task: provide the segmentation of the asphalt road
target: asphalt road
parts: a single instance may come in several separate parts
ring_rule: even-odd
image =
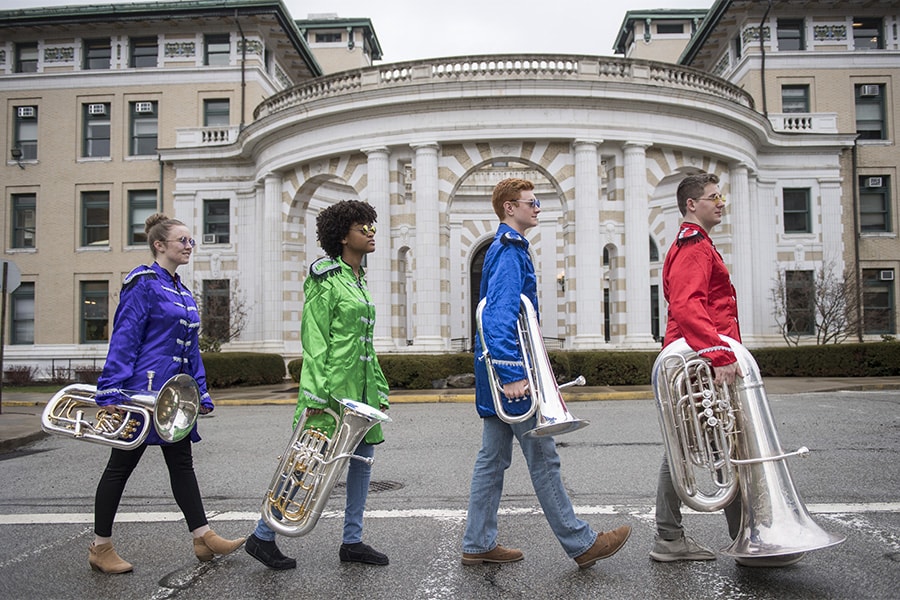
[[[809,553],[799,564],[781,569],[747,569],[722,554],[713,562],[657,564],[648,558],[654,535],[653,513],[657,472],[663,449],[653,400],[578,402],[568,406],[577,417],[591,421],[590,427],[557,438],[566,486],[580,515],[601,530],[627,523],[635,530],[626,546],[615,556],[581,572],[555,541],[536,501],[521,454],[516,448],[501,507],[501,543],[524,550],[525,561],[507,565],[465,567],[459,562],[471,471],[482,428],[471,404],[397,404],[389,411],[394,421],[385,426],[387,441],[377,448],[364,540],[388,554],[392,564],[383,568],[338,562],[343,497],[338,489],[314,532],[302,538],[279,538],[281,549],[300,563],[297,571],[271,572],[241,550],[203,565],[194,558],[189,534],[173,500],[161,453],[150,448],[126,489],[114,535],[117,551],[135,565],[134,573],[111,577],[90,571],[86,551],[91,540],[93,494],[109,449],[53,435],[0,457],[0,594],[7,598],[290,599],[321,598],[420,599],[616,598],[635,599],[889,599],[900,595],[900,391],[871,391],[800,394],[770,397],[781,443],[787,451],[805,445],[812,451],[808,459],[789,459],[793,481],[816,524],[848,539],[843,544]],[[227,538],[250,534],[259,504],[290,434],[291,406],[223,406],[199,423],[204,441],[195,446],[195,465],[212,527]],[[689,512],[684,519],[691,536],[717,549],[729,544],[723,515]]]

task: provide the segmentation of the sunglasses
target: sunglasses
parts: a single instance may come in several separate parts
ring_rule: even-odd
[[[359,228],[350,228],[360,232],[365,235],[373,235],[376,233],[377,229],[375,225],[364,225]]]
[[[696,198],[696,200],[708,200],[717,203],[726,204],[726,197],[720,193],[711,196],[705,197]]]
[[[196,246],[196,242],[194,238],[182,237],[177,239],[167,240],[163,240],[166,242],[177,242],[181,243],[184,248],[188,247],[188,246],[192,247],[192,248]]]

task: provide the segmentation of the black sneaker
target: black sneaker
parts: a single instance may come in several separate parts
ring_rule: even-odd
[[[247,553],[258,560],[266,566],[275,570],[286,570],[296,568],[296,559],[284,556],[278,548],[274,540],[270,541],[260,539],[252,533],[247,539],[245,545],[245,549]]]
[[[361,542],[353,544],[342,544],[339,553],[340,560],[343,562],[355,562],[376,565],[388,565],[389,561],[386,555]]]

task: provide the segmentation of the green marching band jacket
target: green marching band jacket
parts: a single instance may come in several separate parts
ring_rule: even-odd
[[[342,407],[335,399],[348,399],[364,403],[379,410],[386,410],[389,405],[388,395],[389,389],[374,350],[375,307],[367,288],[363,269],[358,280],[351,267],[338,258],[321,258],[314,262],[304,283],[305,303],[302,314],[301,333],[303,356],[298,403],[294,418],[295,428],[305,408],[329,408],[339,415]],[[319,429],[331,438],[335,425],[333,418],[326,414],[312,415],[307,421],[307,427]],[[370,429],[365,438],[366,443],[375,444],[384,441],[381,424]]]

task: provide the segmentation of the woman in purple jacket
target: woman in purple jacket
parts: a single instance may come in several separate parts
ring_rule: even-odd
[[[208,414],[214,407],[207,390],[205,372],[199,350],[199,317],[195,301],[176,273],[177,267],[189,262],[195,243],[188,228],[181,222],[158,213],[146,219],[145,229],[154,261],[150,266],[139,266],[126,277],[122,287],[106,361],[98,382],[96,400],[101,407],[131,401],[126,390],[156,390],[175,374],[186,373],[196,380],[201,393],[200,414]],[[95,495],[94,528],[95,538],[89,550],[89,563],[94,570],[112,574],[130,572],[134,567],[116,554],[111,541],[112,527],[126,482],[140,460],[148,445],[160,445],[167,465],[173,494],[192,534],[194,551],[200,561],[209,561],[217,554],[227,554],[241,546],[245,539],[229,540],[221,538],[209,528],[193,466],[191,443],[200,441],[195,424],[190,435],[175,443],[165,443],[152,428],[145,442],[134,450],[113,449]]]

